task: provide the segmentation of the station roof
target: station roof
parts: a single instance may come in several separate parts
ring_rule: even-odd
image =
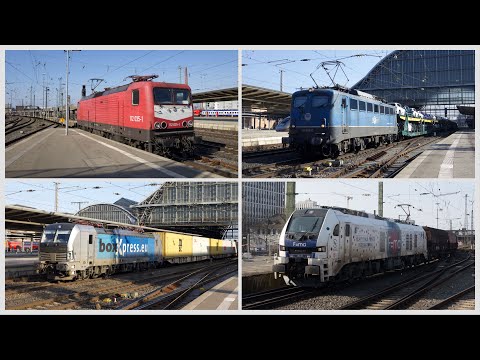
[[[285,92],[270,89],[244,84],[242,87],[242,107],[248,109],[249,107],[252,111],[261,110],[270,113],[290,114],[291,98],[293,94]]]
[[[457,105],[457,108],[460,113],[464,115],[470,115],[474,116],[475,114],[475,107],[473,106],[463,106]]]
[[[220,101],[233,101],[238,100],[238,87],[232,87],[234,88],[229,88],[209,91],[197,93],[192,93],[192,97],[193,103],[211,102]]]
[[[142,226],[90,218],[66,213],[46,211],[19,205],[5,205],[5,226],[6,230],[24,230],[42,232],[45,225],[57,222],[84,221],[98,224],[102,224],[107,227],[117,227],[134,228],[152,231],[163,231],[163,229]]]

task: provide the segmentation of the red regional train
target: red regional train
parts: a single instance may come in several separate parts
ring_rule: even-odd
[[[193,155],[194,147],[196,140],[194,133],[193,109],[190,86],[189,85],[150,81],[158,75],[151,75],[147,76],[129,76],[133,79],[131,83],[113,88],[106,88],[104,91],[85,96],[85,86],[82,91],[82,97],[78,103],[77,118],[77,126],[84,130],[152,152],[162,155],[168,155],[173,151],[179,152],[183,155]]]

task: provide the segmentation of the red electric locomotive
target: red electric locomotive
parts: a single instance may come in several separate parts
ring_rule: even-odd
[[[147,76],[131,76],[133,83],[113,88],[106,88],[104,91],[85,96],[85,87],[82,91],[82,99],[78,102],[77,119],[77,124],[79,128],[152,152],[163,155],[169,155],[172,149],[185,155],[193,155],[195,141],[191,90],[189,85],[150,81],[158,75],[151,75]]]

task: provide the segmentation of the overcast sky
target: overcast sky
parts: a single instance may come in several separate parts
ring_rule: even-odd
[[[384,195],[384,216],[391,218],[405,218],[405,213],[399,205],[404,204],[411,204],[410,210],[411,218],[415,220],[416,224],[436,227],[437,207],[436,203],[439,202],[439,228],[450,229],[450,218],[454,229],[463,227],[465,216],[465,194],[467,194],[468,214],[471,213],[472,205],[471,201],[474,200],[474,182],[461,180],[449,181],[397,180],[384,179],[383,183]],[[296,201],[304,200],[309,198],[316,201],[321,205],[347,207],[347,197],[353,197],[348,200],[350,209],[362,210],[372,214],[378,207],[378,182],[374,180],[355,180],[343,179],[331,180],[323,179],[318,181],[298,181],[296,187]],[[470,230],[470,214],[468,220]],[[408,206],[402,207],[408,211]]]

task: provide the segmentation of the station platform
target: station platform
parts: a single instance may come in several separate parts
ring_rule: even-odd
[[[402,170],[395,178],[437,178],[441,179],[464,178],[475,178],[475,130],[471,129],[461,129],[453,134],[433,144]]]
[[[29,178],[53,178],[57,177],[76,178],[198,178],[217,177],[210,172],[198,170],[178,162],[101,137],[79,129],[70,129],[67,137],[64,128],[50,128],[39,132],[5,149],[5,178],[12,178],[20,177]]]
[[[274,130],[269,130],[247,129],[242,129],[242,147],[248,147],[269,145],[282,144],[282,137],[288,137],[288,133],[284,132],[278,132]]]
[[[208,129],[228,131],[238,131],[238,118],[236,117],[194,117],[194,128]]]
[[[184,307],[181,310],[238,310],[238,277],[234,276],[218,284],[206,292]]]
[[[242,276],[249,276],[263,274],[272,274],[273,256],[258,256],[246,257],[245,254],[242,260]]]
[[[272,270],[272,266],[274,262],[273,256],[263,256],[244,257],[242,260],[242,294],[249,294],[270,289],[278,288],[284,286],[285,284],[282,278],[275,279]]]

